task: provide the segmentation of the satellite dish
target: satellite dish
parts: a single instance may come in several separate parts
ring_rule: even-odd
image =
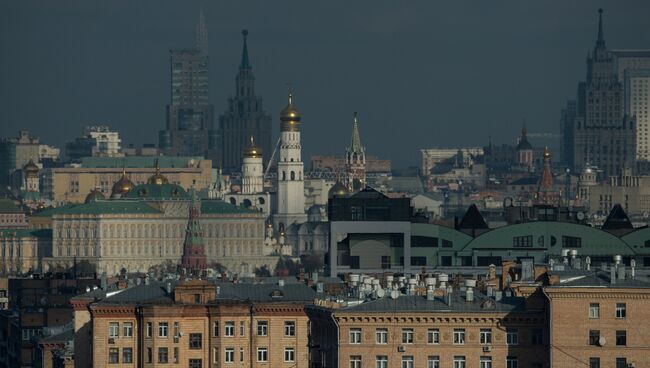
[[[581,211],[580,210],[577,214],[577,219],[581,221],[584,220],[585,216],[585,214]]]
[[[599,346],[605,346],[606,342],[606,338],[604,336],[600,336],[598,342]]]
[[[383,298],[385,296],[385,292],[384,289],[378,289],[376,293],[377,293],[377,297],[379,298]]]
[[[391,291],[390,297],[393,299],[397,299],[399,296],[399,291],[395,290]]]

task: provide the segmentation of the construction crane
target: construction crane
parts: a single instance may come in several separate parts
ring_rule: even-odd
[[[281,141],[281,137],[279,137],[271,156],[267,165],[267,167],[264,173],[263,180],[264,181],[265,181],[268,175],[272,163],[274,159],[274,157],[279,146]]]

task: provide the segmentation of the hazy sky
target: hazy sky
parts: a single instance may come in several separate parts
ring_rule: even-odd
[[[574,96],[578,80],[584,79],[586,54],[595,44],[598,7],[604,7],[605,38],[609,48],[650,48],[650,0],[577,1],[377,1],[130,1],[48,1],[0,0],[0,136],[16,136],[18,128],[27,128],[47,142],[60,145],[78,135],[85,124],[100,123],[119,129],[124,143],[157,143],[157,132],[165,126],[165,106],[169,100],[169,48],[193,46],[199,8],[204,7],[209,32],[210,66],[210,98],[218,115],[225,110],[226,98],[234,92],[234,80],[241,53],[241,28],[249,29],[249,52],[257,83],[256,88],[278,132],[278,114],[286,103],[287,81],[293,84],[295,102],[303,115],[303,160],[308,162],[311,154],[341,154],[349,142],[353,110],[359,112],[362,140],[369,154],[392,159],[397,167],[420,164],[420,148],[486,144],[490,135],[494,143],[514,143],[524,117],[531,132],[559,132],[559,110]]]

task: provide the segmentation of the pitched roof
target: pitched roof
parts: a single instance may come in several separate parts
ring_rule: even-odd
[[[633,226],[629,218],[624,210],[620,204],[615,204],[609,214],[604,223],[602,227],[603,230],[633,229]]]
[[[19,206],[13,201],[9,199],[5,198],[0,198],[0,213],[23,213],[23,212]]]
[[[222,200],[201,200],[201,214],[238,214],[236,213],[244,214],[249,214],[260,213],[252,209],[247,208],[239,206],[233,205]]]
[[[88,214],[92,215],[111,214],[123,214],[127,213],[132,214],[152,214],[161,213],[160,211],[148,205],[144,201],[122,200],[97,200],[92,202],[64,208],[54,212],[53,215],[59,214],[66,215]]]
[[[489,227],[475,204],[471,204],[462,219],[458,227],[460,229],[489,229]]]
[[[370,187],[367,187],[362,190],[352,195],[351,198],[368,199],[384,199],[388,198],[386,195]]]
[[[341,309],[342,312],[397,312],[401,313],[414,312],[493,312],[501,312],[524,311],[525,298],[521,297],[505,297],[499,302],[492,298],[486,296],[475,290],[474,300],[468,303],[459,291],[452,293],[452,301],[450,306],[443,299],[438,297],[433,300],[429,300],[425,297],[416,295],[402,295],[395,299],[389,297],[385,297],[353,306]]]
[[[19,237],[17,238],[29,237],[44,238],[44,239],[52,237],[52,229],[0,229],[0,237],[3,237],[7,238],[12,237]]]
[[[185,189],[178,185],[174,184],[142,184],[136,186],[123,196],[123,198],[158,200],[187,200],[191,199],[189,195]]]

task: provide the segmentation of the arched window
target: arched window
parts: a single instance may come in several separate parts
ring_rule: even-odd
[[[284,170],[282,173],[282,180],[286,180],[286,173]]]
[[[290,175],[290,179],[293,180],[295,180],[295,172],[293,171],[291,171]]]

